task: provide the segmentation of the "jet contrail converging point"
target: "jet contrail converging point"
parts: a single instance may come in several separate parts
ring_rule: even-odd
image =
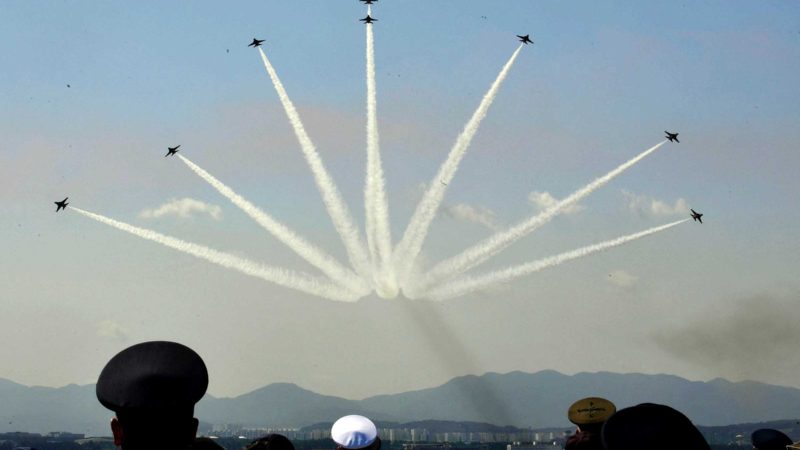
[[[327,278],[263,264],[231,254],[138,227],[68,205],[67,198],[58,202],[56,212],[69,208],[84,216],[134,235],[230,269],[298,291],[338,301],[355,301],[373,291],[382,298],[394,298],[402,291],[409,298],[447,299],[520,277],[657,233],[691,220],[702,222],[702,214],[692,210],[691,219],[685,219],[556,255],[476,276],[457,276],[489,259],[606,184],[669,141],[677,142],[678,133],[666,132],[666,140],[641,153],[544,210],[503,231],[498,232],[424,272],[417,269],[417,261],[433,220],[467,150],[523,47],[533,43],[529,35],[516,35],[521,43],[503,66],[455,141],[446,158],[427,187],[397,245],[393,249],[386,181],[382,163],[377,115],[377,94],[373,22],[378,20],[371,17],[371,0],[362,0],[368,5],[367,16],[359,21],[366,24],[366,172],[364,184],[365,241],[337,186],[325,167],[278,75],[261,46],[264,41],[254,38],[249,46],[257,49],[302,151],[326,209],[345,248],[351,269],[250,202],[178,152],[180,145],[169,147],[166,156],[176,156],[194,172],[281,242],[323,273]]]

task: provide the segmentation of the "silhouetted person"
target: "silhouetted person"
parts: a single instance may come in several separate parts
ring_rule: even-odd
[[[565,450],[604,450],[602,442],[601,431],[602,427],[606,420],[616,412],[616,408],[613,403],[605,399],[597,397],[589,397],[577,401],[570,406],[567,413],[568,419],[578,427],[575,433],[567,438],[565,445]]]
[[[199,421],[193,417],[194,406],[204,395],[208,382],[207,368],[198,354],[184,345],[163,341],[139,343],[119,353],[108,362],[100,374],[96,387],[97,397],[101,404],[116,413],[116,417],[112,419],[111,424],[115,444],[125,450],[186,450],[193,444]]]
[[[649,403],[646,403],[623,409],[611,416],[606,422],[602,429],[602,438],[605,449],[610,450],[710,450],[709,446],[699,431],[684,414],[668,406]]]
[[[754,431],[751,436],[751,442],[754,448],[758,450],[785,450],[787,446],[792,444],[792,440],[785,434],[778,430],[765,428]]]
[[[295,450],[294,446],[288,438],[280,434],[272,433],[251,442],[244,450]]]
[[[367,418],[359,415],[348,415],[337,420],[333,425],[331,429],[331,437],[338,446],[338,450],[354,450],[358,449],[371,450],[380,450],[381,445],[381,441],[377,435],[377,429],[373,422]]]

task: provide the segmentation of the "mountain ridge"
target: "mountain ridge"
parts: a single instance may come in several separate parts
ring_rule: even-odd
[[[462,375],[437,386],[399,393],[375,395],[359,400],[319,394],[293,383],[272,383],[234,397],[214,397],[207,394],[196,407],[195,414],[202,421],[217,424],[237,424],[247,427],[278,427],[297,428],[316,423],[328,423],[343,415],[356,413],[365,415],[376,421],[407,423],[422,421],[447,421],[485,423],[492,425],[542,428],[568,426],[566,411],[571,403],[582,397],[599,396],[610,399],[620,408],[646,402],[668,404],[683,412],[698,425],[715,426],[796,418],[800,413],[800,389],[752,381],[733,382],[720,378],[707,381],[693,381],[667,374],[583,372],[568,376],[552,369],[532,373],[514,371],[506,373],[488,372],[482,375]],[[94,385],[71,384],[60,388],[36,386],[31,387],[0,378],[0,432],[13,431],[47,432],[52,431],[70,431],[94,435],[107,435],[108,420],[114,415],[96,401]]]

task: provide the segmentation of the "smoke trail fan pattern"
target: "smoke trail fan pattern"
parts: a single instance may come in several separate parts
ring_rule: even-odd
[[[293,129],[327,211],[345,248],[350,266],[345,265],[241,196],[186,157],[177,155],[190,169],[277,239],[322,273],[322,277],[267,265],[124,223],[95,213],[72,207],[67,207],[86,217],[147,240],[152,241],[230,269],[291,289],[337,301],[355,301],[373,292],[384,298],[394,298],[402,293],[409,298],[445,299],[460,296],[617,246],[663,231],[688,221],[682,220],[542,259],[476,276],[461,275],[466,271],[486,261],[606,184],[664,145],[664,141],[637,155],[603,176],[593,181],[544,211],[505,230],[500,231],[458,254],[435,265],[427,271],[418,268],[417,259],[446,191],[481,124],[523,48],[521,43],[507,61],[457,138],[447,157],[428,186],[397,245],[392,247],[388,202],[379,144],[373,24],[366,23],[366,171],[364,187],[365,232],[363,236],[320,156],[276,71],[261,47],[257,49],[286,115]]]

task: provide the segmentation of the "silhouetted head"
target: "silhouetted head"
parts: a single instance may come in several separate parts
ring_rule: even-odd
[[[682,450],[710,450],[709,446],[699,431],[684,414],[668,406],[650,403],[646,403],[631,407],[622,409],[608,419],[602,429],[602,438],[604,447],[608,450],[670,450],[678,448]]]
[[[121,351],[109,361],[100,374],[96,387],[97,397],[101,404],[116,413],[116,418],[112,419],[111,425],[115,444],[127,450],[150,449],[187,449],[193,442],[199,422],[193,416],[194,405],[205,393],[208,382],[207,370],[201,358],[192,349],[177,343],[162,341],[155,341],[138,344]]]
[[[765,428],[754,431],[751,436],[751,442],[754,448],[758,450],[785,450],[786,446],[792,444],[792,440],[785,434],[778,430]]]
[[[288,438],[280,434],[271,433],[251,442],[244,450],[295,450],[294,446]]]

